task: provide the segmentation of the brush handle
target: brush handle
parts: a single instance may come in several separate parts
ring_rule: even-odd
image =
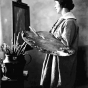
[[[34,28],[33,30],[33,28],[29,26],[29,27],[33,33],[37,36],[38,36],[38,35],[35,30]]]

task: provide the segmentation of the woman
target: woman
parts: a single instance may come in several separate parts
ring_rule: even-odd
[[[61,16],[54,25],[52,29],[51,28],[50,33],[52,33],[57,39],[61,40],[61,41],[64,45],[69,47],[70,48],[74,49],[75,52],[73,54],[69,54],[63,51],[58,51],[54,53],[56,54],[46,54],[46,55],[43,65],[41,77],[40,84],[41,85],[45,88],[73,88],[74,86],[76,71],[76,65],[77,57],[76,59],[77,54],[78,42],[78,29],[76,17],[70,12],[74,7],[74,5],[72,1],[73,0],[55,0],[55,8],[58,14],[61,14]]]

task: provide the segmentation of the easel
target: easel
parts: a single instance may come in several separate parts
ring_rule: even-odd
[[[1,83],[1,88],[24,88],[24,81],[25,77],[24,76],[23,71],[26,61],[24,58],[25,57],[17,57],[21,60],[19,61],[13,61],[11,62],[7,59],[10,58],[14,58],[12,57],[7,56],[6,61],[4,61],[3,65],[2,63],[3,67],[3,68],[5,72],[1,74],[4,75],[4,78],[2,78]],[[27,5],[23,3],[22,2],[21,0],[17,0],[17,2],[16,3],[20,5],[24,5],[22,6],[26,5],[25,6]]]

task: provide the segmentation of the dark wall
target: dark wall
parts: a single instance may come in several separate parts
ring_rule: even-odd
[[[79,46],[78,50],[77,59],[77,70],[76,81],[76,85],[81,86],[79,85],[84,85],[88,84],[88,46]]]

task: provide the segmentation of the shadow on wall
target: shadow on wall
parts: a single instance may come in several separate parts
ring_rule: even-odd
[[[87,66],[88,60],[87,62],[88,55],[87,54],[88,50],[88,46],[79,46],[78,50],[77,59],[77,70],[76,81],[76,85],[79,85],[77,86],[88,84],[88,74],[87,76],[88,72],[88,64]]]

